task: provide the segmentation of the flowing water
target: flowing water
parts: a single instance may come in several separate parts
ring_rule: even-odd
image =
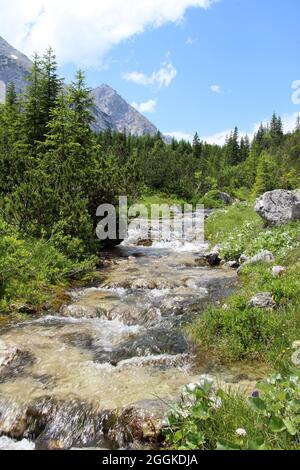
[[[72,301],[58,312],[49,312],[45,315],[0,330],[0,343],[15,353],[13,361],[0,370],[0,435],[0,448],[33,449],[33,440],[39,442],[39,448],[43,448],[44,443],[50,440],[54,448],[79,446],[118,447],[125,445],[128,428],[128,416],[134,408],[145,413],[165,402],[172,402],[179,394],[184,384],[198,380],[201,368],[194,365],[192,349],[185,336],[183,326],[200,313],[207,301],[215,301],[224,295],[235,285],[236,273],[230,269],[201,267],[196,260],[208,247],[192,241],[184,244],[175,239],[164,242],[157,242],[150,246],[140,246],[139,233],[131,233],[128,239],[110,254],[111,262],[99,272],[99,281],[88,287],[69,292]],[[135,431],[130,428],[130,432],[133,436]]]

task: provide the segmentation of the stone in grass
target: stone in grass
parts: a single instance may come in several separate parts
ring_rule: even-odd
[[[239,274],[245,266],[253,265],[261,263],[273,263],[275,260],[273,253],[267,250],[263,250],[261,251],[251,258],[247,259],[238,270]]]
[[[254,296],[251,300],[249,306],[253,308],[271,309],[276,307],[277,305],[275,301],[274,301],[271,293],[267,292],[265,293],[259,293]]]
[[[280,277],[284,275],[286,271],[286,268],[282,266],[274,266],[272,269],[272,276],[275,278]]]
[[[250,259],[247,255],[243,254],[242,254],[239,259],[239,264],[242,264],[246,262]]]

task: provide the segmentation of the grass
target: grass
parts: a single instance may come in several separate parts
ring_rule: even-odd
[[[216,363],[229,364],[242,361],[249,362],[257,361],[269,364],[279,363],[288,352],[292,342],[300,338],[300,260],[299,256],[300,248],[300,222],[281,227],[264,228],[260,218],[256,215],[252,207],[246,204],[233,206],[225,211],[219,211],[209,219],[206,225],[207,238],[214,244],[218,242],[222,244],[221,253],[225,259],[238,259],[242,253],[253,255],[264,249],[272,251],[276,259],[275,265],[282,264],[288,268],[285,275],[278,278],[273,277],[271,271],[272,265],[264,264],[248,266],[243,269],[240,278],[240,283],[238,291],[227,299],[225,304],[221,306],[210,306],[195,323],[188,327],[188,332],[197,347],[201,352],[215,358]],[[278,307],[269,311],[249,307],[251,297],[260,292],[270,292]]]

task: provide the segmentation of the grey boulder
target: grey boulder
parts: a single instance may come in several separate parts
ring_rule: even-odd
[[[276,303],[273,299],[272,294],[270,293],[259,293],[252,298],[249,305],[253,308],[261,308],[268,309],[275,308],[277,304]]]
[[[290,223],[294,221],[300,220],[300,197],[299,190],[295,191],[279,190],[275,190],[266,193],[256,200],[255,211],[266,221],[268,225],[273,225],[278,226]]]

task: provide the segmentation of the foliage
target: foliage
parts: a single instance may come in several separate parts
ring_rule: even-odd
[[[164,432],[166,444],[172,448],[183,450],[292,450],[299,449],[300,441],[300,416],[299,411],[300,389],[300,370],[290,367],[289,372],[285,375],[276,374],[258,384],[256,389],[248,399],[243,395],[232,390],[214,389],[211,381],[206,380],[196,384],[191,384],[185,387],[180,403],[172,406],[167,418],[167,424]]]
[[[57,249],[53,240],[35,240],[31,238],[23,238],[19,232],[13,227],[8,225],[0,218],[0,312],[6,313],[27,304],[38,309],[41,305],[50,296],[51,285],[63,284],[67,279],[76,278],[94,267],[95,259],[91,257],[82,262],[78,262],[71,260]]]

